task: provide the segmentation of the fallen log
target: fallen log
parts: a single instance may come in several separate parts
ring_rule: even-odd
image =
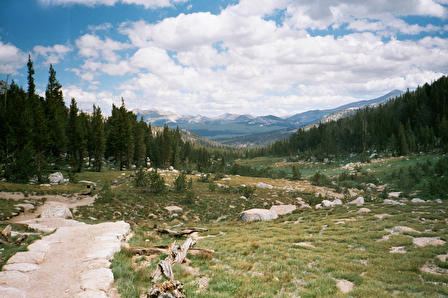
[[[3,230],[2,229],[0,236],[1,234],[2,239],[8,242],[12,242],[11,233],[12,228],[11,225],[6,226]]]
[[[12,239],[11,233],[12,229],[11,225],[7,225],[0,233],[0,244],[9,245],[20,245],[26,238],[27,240],[28,235],[24,234],[20,235],[14,242]]]
[[[134,254],[150,256],[151,255],[159,255],[164,253],[167,254],[169,253],[169,247],[167,246],[156,246],[152,247],[131,247],[126,250]],[[215,251],[202,248],[199,248],[191,247],[188,252],[188,254],[195,256],[200,255],[211,256],[215,253],[213,252]]]
[[[148,294],[147,297],[156,298],[160,297],[169,298],[182,298],[186,297],[183,290],[183,286],[184,286],[181,282],[177,281],[166,281],[161,284],[157,285],[156,285],[150,289]]]
[[[168,256],[164,260],[160,261],[158,265],[156,270],[152,273],[151,278],[154,283],[158,281],[163,275],[171,280],[173,279],[172,271],[171,267],[175,264],[180,264],[183,262],[190,247],[195,245],[197,243],[192,238],[188,238],[181,246],[176,245],[175,241],[169,248]]]
[[[27,239],[28,235],[24,234],[23,234],[19,236],[14,243],[16,245],[20,245],[23,241]]]
[[[186,228],[179,231],[177,231],[165,228],[158,228],[157,231],[158,233],[163,234],[167,234],[174,237],[178,237],[191,234],[195,232],[205,232],[209,230],[205,228],[196,228],[192,227],[194,228]]]

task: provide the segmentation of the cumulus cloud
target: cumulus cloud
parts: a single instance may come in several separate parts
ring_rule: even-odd
[[[76,4],[89,6],[102,5],[112,6],[118,3],[129,4],[140,5],[147,9],[154,9],[173,6],[178,3],[183,3],[189,0],[39,0],[41,4],[48,5],[67,5]]]
[[[446,29],[446,25],[408,24],[403,17],[411,15],[445,18],[447,14],[444,0],[398,0],[394,1],[326,0],[319,1],[291,0],[242,0],[234,5],[230,5],[218,14],[199,12],[166,18],[157,23],[148,23],[144,21],[126,22],[118,26],[118,31],[129,39],[129,43],[99,37],[93,33],[102,27],[91,27],[91,33],[79,37],[75,43],[83,63],[72,71],[89,83],[90,92],[71,86],[66,91],[85,99],[90,103],[99,98],[110,107],[111,99],[124,96],[129,108],[147,108],[154,107],[171,110],[181,113],[216,115],[225,112],[286,115],[310,109],[332,107],[348,102],[380,96],[393,89],[407,89],[437,79],[448,70],[448,39],[428,36],[420,39],[397,40],[398,33],[412,35],[438,32]],[[129,75],[125,81],[111,89],[107,95],[91,91],[99,89],[99,84],[93,83],[100,74],[115,76]],[[149,8],[167,6],[179,1],[157,0],[120,0]],[[343,26],[353,32],[336,37],[331,30]],[[309,29],[322,29],[328,34],[319,36],[309,34]],[[276,22],[269,16],[276,16]]]
[[[111,23],[106,22],[106,23],[101,24],[97,25],[88,25],[88,30],[93,32],[95,33],[97,31],[109,31],[113,27]]]
[[[101,58],[109,62],[115,62],[119,59],[119,55],[115,51],[123,50],[131,47],[129,44],[123,43],[107,38],[104,41],[97,36],[92,34],[85,34],[76,40],[76,45],[79,49],[79,53],[82,57],[91,58]]]
[[[53,46],[46,46],[48,47],[38,45],[33,48],[34,53],[38,56],[42,56],[45,60],[44,64],[55,64],[59,63],[60,60],[64,58],[64,56],[73,49],[69,46],[57,44]]]
[[[393,15],[413,14],[440,15],[431,8],[437,2],[427,1],[414,1],[415,7],[402,1],[397,5],[385,3],[374,8],[359,1],[331,1],[326,9],[307,1],[277,1],[265,0],[259,9],[252,1],[243,1],[222,11],[219,15],[203,12],[167,18],[156,24],[149,24],[143,21],[123,23],[119,28],[138,49],[129,60],[131,66],[141,70],[137,76],[121,85],[119,90],[139,90],[142,98],[151,98],[149,105],[158,105],[187,113],[194,113],[198,105],[209,114],[217,114],[224,111],[284,114],[309,108],[328,107],[362,98],[381,95],[393,89],[411,88],[441,76],[448,65],[448,42],[439,38],[428,38],[421,41],[400,41],[393,38],[389,41],[383,41],[383,32],[400,32],[411,34],[440,30],[436,25],[410,25]],[[358,32],[336,38],[331,34],[324,36],[310,36],[303,28],[324,28],[349,21],[350,29]],[[287,11],[283,24],[278,25],[264,17],[286,7]],[[349,8],[361,7],[358,20],[355,13],[348,14]],[[303,13],[302,26],[296,22],[299,17]]]
[[[393,17],[412,15],[427,16],[442,18],[447,17],[447,8],[436,1],[432,0],[411,0],[377,1],[345,0],[332,1],[332,0],[313,1],[298,0],[292,1],[286,5],[286,23],[296,28],[326,29],[330,26],[337,27],[344,23],[349,23],[354,19],[374,19],[388,21]]]
[[[109,113],[112,104],[120,104],[120,97],[114,95],[109,91],[99,91],[101,92],[86,91],[79,87],[74,85],[70,85],[62,89],[65,101],[68,106],[72,98],[75,98],[77,102],[79,108],[84,111],[93,111],[93,105],[99,106],[102,109],[103,113]]]
[[[22,68],[26,63],[27,56],[20,49],[9,43],[5,43],[0,40],[0,73],[9,74],[18,74],[18,70]]]

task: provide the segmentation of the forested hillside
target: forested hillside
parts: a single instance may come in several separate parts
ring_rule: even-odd
[[[0,102],[0,156],[1,176],[8,181],[27,182],[33,177],[37,177],[39,182],[45,181],[48,171],[70,165],[71,172],[79,172],[84,168],[101,171],[105,159],[118,169],[137,167],[145,165],[148,157],[154,167],[173,167],[188,169],[204,169],[211,166],[212,157],[222,159],[235,153],[227,150],[205,148],[182,139],[180,131],[165,127],[153,133],[151,126],[140,119],[132,112],[126,109],[124,99],[120,107],[113,105],[111,116],[106,118],[99,107],[93,106],[93,113],[89,114],[78,110],[76,99],[72,99],[69,109],[65,105],[61,86],[56,77],[56,71],[50,66],[48,83],[44,97],[37,95],[35,90],[33,62],[29,58],[28,65],[28,87],[26,91],[13,82]]]
[[[255,155],[264,155],[268,154],[281,155],[297,155],[308,156],[313,155],[319,158],[344,155],[352,153],[358,153],[378,151],[391,153],[397,155],[405,155],[409,153],[436,150],[447,151],[448,147],[448,78],[444,76],[430,85],[426,84],[412,92],[408,91],[395,99],[374,108],[368,107],[358,111],[355,115],[333,122],[325,123],[306,131],[301,129],[288,139],[274,143],[268,147],[256,150]]]

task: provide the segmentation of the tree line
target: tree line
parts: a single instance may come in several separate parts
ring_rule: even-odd
[[[395,155],[405,155],[410,153],[434,151],[441,151],[446,152],[448,148],[448,78],[443,76],[431,84],[425,84],[414,91],[408,91],[398,97],[376,107],[366,107],[357,111],[354,115],[331,122],[321,124],[308,130],[300,129],[288,139],[276,142],[266,147],[255,149],[248,153],[249,156],[278,155],[298,156],[304,158],[314,156],[321,160],[326,157],[344,156],[351,153],[386,152]]]
[[[162,129],[153,127],[137,117],[133,112],[126,109],[124,99],[119,107],[112,104],[112,115],[105,118],[99,106],[94,106],[91,114],[79,110],[76,99],[72,98],[69,108],[65,104],[61,86],[56,77],[56,70],[50,65],[48,82],[44,97],[37,95],[35,88],[33,63],[30,56],[27,65],[28,77],[27,75],[28,86],[26,90],[12,82],[0,104],[0,160],[1,174],[7,181],[27,182],[35,176],[38,182],[44,182],[49,171],[62,168],[68,164],[73,173],[81,171],[86,168],[101,172],[105,161],[119,170],[145,166],[150,159],[151,166],[165,168],[171,166],[176,168],[206,170],[213,166],[213,160],[221,160],[232,158],[236,153],[228,150],[207,148],[182,140],[180,129],[172,130],[166,126]]]

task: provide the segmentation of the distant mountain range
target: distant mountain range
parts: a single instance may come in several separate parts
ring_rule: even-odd
[[[321,122],[326,122],[348,116],[358,109],[367,106],[377,105],[383,103],[392,98],[399,96],[402,92],[398,90],[394,90],[382,96],[374,99],[354,102],[331,109],[321,110],[312,110],[282,118],[273,115],[259,116],[232,114],[227,113],[216,117],[208,117],[199,115],[193,116],[178,115],[172,112],[156,110],[134,110],[138,117],[138,120],[141,116],[146,122],[150,123],[154,126],[160,126],[167,125],[172,128],[178,127],[192,132],[201,136],[223,144],[242,147],[251,146],[265,145],[280,139],[286,138],[295,132],[297,128],[304,127],[308,128]]]

